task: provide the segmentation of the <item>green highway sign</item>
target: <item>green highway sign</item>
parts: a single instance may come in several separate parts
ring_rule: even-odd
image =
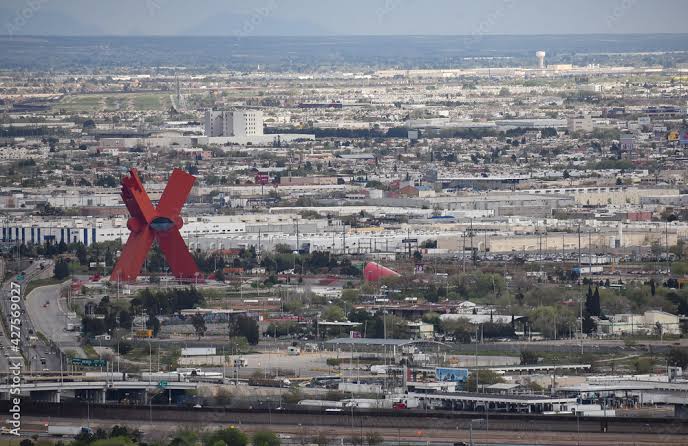
[[[102,359],[76,358],[72,358],[71,361],[72,364],[75,365],[87,367],[104,367],[107,365],[107,361]]]
[[[159,388],[163,389],[167,387],[168,386],[168,382],[166,381],[160,381],[158,385]]]

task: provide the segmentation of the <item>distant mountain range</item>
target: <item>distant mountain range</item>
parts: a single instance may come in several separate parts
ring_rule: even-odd
[[[528,66],[535,64],[535,51],[547,51],[547,63],[580,65],[599,64],[610,66],[659,66],[670,68],[688,65],[688,34],[570,35],[508,36],[296,36],[266,37],[253,34],[285,33],[298,27],[301,33],[318,33],[318,29],[307,24],[266,19],[261,22],[254,18],[247,26],[243,16],[219,16],[205,23],[189,28],[187,36],[46,36],[50,28],[46,27],[41,34],[35,30],[33,36],[0,36],[0,68],[77,70],[114,67],[226,67],[239,70],[290,70],[337,69],[343,67],[361,69],[390,68],[432,68],[489,66],[494,68]],[[219,33],[218,26],[225,35],[202,35]],[[26,26],[26,34],[36,28]]]
[[[54,12],[39,10],[34,11],[27,9],[32,13],[24,17],[20,11],[4,8],[0,8],[0,35],[37,35],[46,36],[50,35],[71,36],[100,35],[103,31],[94,26],[83,23],[70,16]]]
[[[199,36],[309,36],[328,34],[327,30],[313,23],[303,20],[292,20],[279,18],[269,14],[262,14],[258,12],[252,15],[233,14],[229,13],[209,17],[197,24],[179,33],[180,35]]]
[[[193,24],[175,34],[181,36],[232,36],[236,37],[249,36],[309,36],[329,34],[328,30],[306,20],[293,20],[277,17],[269,11],[262,13],[258,11],[253,14],[237,14],[227,13],[211,16],[198,23]],[[108,34],[96,26],[82,22],[70,16],[51,11],[37,10],[25,19],[18,11],[0,7],[0,35],[63,36],[100,36]],[[126,35],[146,35],[150,32],[145,29],[141,29],[136,32],[138,25],[132,24],[134,31],[127,29]]]

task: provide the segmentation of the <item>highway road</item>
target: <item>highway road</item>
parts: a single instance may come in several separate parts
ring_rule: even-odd
[[[69,332],[65,330],[68,322],[80,324],[80,320],[68,318],[68,310],[66,300],[60,297],[60,292],[62,288],[61,284],[45,286],[33,289],[25,299],[25,304],[27,312],[32,321],[34,328],[39,331],[58,345],[63,350],[71,348],[76,349],[79,347],[78,332]]]
[[[21,319],[21,343],[20,347],[24,356],[28,361],[27,371],[40,371],[44,369],[53,370],[60,370],[60,356],[57,350],[40,339],[34,339],[36,332],[33,322],[30,316],[31,313],[27,307],[26,297],[22,290],[22,299],[21,304],[23,308]],[[45,268],[40,267],[40,262],[34,262],[24,270],[24,280],[18,281],[23,290],[32,279],[50,277],[52,273],[52,261],[46,260],[42,262]],[[13,276],[11,279],[3,283],[0,292],[2,299],[2,309],[5,320],[5,328],[9,328],[10,298],[11,282],[17,278]],[[0,371],[8,371],[8,356],[11,351],[8,337],[9,333],[5,333],[2,337],[0,361]]]

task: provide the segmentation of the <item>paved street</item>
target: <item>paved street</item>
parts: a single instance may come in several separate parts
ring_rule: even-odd
[[[68,310],[65,299],[60,299],[60,291],[63,285],[49,285],[32,290],[30,294],[25,297],[25,302],[26,310],[36,330],[40,332],[57,344],[63,349],[73,347],[78,347],[78,332],[69,332],[65,330],[68,322],[79,323],[79,319],[69,319],[67,316]]]
[[[34,320],[39,320],[44,324],[47,317],[56,319],[55,323],[59,322],[56,313],[46,314],[45,308],[36,305],[37,300],[30,303],[26,295],[23,295],[23,310],[21,318],[21,347],[22,351],[29,362],[27,370],[31,371],[52,370],[60,370],[60,356],[57,351],[37,337]],[[44,261],[44,269],[40,268],[39,262],[35,262],[24,270],[24,280],[19,282],[24,289],[32,279],[51,277],[52,273],[52,262]],[[11,356],[9,333],[5,333],[0,343],[3,353],[0,357],[0,372],[8,372],[8,356]],[[12,279],[4,282],[1,289],[3,313],[6,317],[7,327],[9,327],[10,294]],[[36,289],[37,295],[45,299],[59,298],[59,288],[55,287],[52,291],[44,292],[40,289]],[[43,333],[48,337],[51,333]],[[50,297],[54,292],[55,296]]]

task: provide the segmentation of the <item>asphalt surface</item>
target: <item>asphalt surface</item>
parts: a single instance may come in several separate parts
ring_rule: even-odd
[[[23,290],[32,279],[49,277],[52,273],[52,263],[46,260],[42,262],[45,268],[40,268],[40,262],[36,261],[24,270],[24,280],[18,282],[22,287],[21,341],[20,348],[28,363],[25,372],[46,370],[55,371],[60,371],[60,355],[57,349],[43,342],[40,338],[33,340],[29,338],[37,337],[32,318],[36,311],[30,312]],[[10,294],[12,281],[17,281],[15,276],[1,285],[0,292],[2,299],[2,312],[5,319],[3,330],[10,327],[9,319],[10,309]],[[13,355],[11,351],[9,333],[4,332],[2,338],[0,360],[0,372],[7,372],[9,368],[9,357]]]
[[[65,330],[68,322],[79,324],[81,322],[77,319],[69,319],[67,315],[68,311],[66,301],[60,298],[60,291],[63,285],[50,285],[33,289],[29,295],[25,297],[25,308],[35,328],[58,345],[62,350],[79,347],[78,332],[69,332]]]

